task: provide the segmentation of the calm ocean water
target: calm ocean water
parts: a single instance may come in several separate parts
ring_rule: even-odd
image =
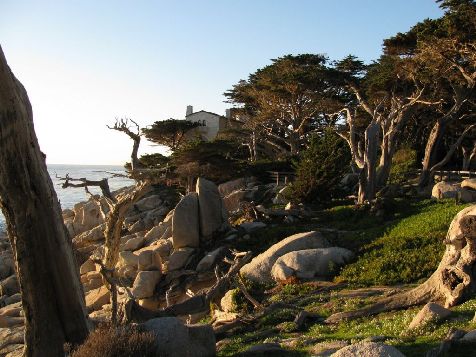
[[[64,177],[67,173],[72,178],[87,178],[91,180],[98,180],[108,176],[111,192],[122,187],[132,185],[134,181],[126,178],[116,177],[110,177],[113,175],[106,173],[125,173],[123,166],[99,165],[64,165],[52,164],[48,166],[48,170],[59,199],[61,205],[63,209],[68,208],[72,208],[76,203],[87,200],[88,196],[85,192],[84,188],[72,188],[62,189],[61,186],[62,182],[55,176]],[[0,231],[5,231],[5,221],[3,216],[0,212]],[[100,194],[100,188],[93,187],[89,190],[95,194]]]

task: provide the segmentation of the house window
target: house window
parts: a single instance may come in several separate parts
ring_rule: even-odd
[[[203,127],[204,126],[206,126],[206,122],[204,119],[202,122]]]

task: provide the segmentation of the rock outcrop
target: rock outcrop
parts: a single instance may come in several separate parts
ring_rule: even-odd
[[[199,247],[200,242],[199,235],[200,237],[199,214],[199,197],[197,193],[189,193],[188,195],[184,196],[175,208],[172,220],[172,227],[173,247],[176,249],[187,247],[195,248]],[[217,212],[221,214],[221,210]]]
[[[210,325],[186,325],[175,317],[165,317],[149,320],[139,326],[146,331],[153,333],[157,343],[157,355],[167,357],[183,356],[184,357],[200,357],[215,356],[215,335]]]
[[[312,230],[311,232],[299,233],[286,238],[270,247],[269,249],[255,257],[252,261],[241,268],[240,273],[244,276],[251,280],[259,282],[272,282],[271,270],[277,259],[287,253],[300,250],[320,248],[327,248],[331,244],[323,237],[321,233]]]
[[[227,221],[227,214],[217,187],[214,183],[202,178],[198,178],[196,186],[196,191],[198,195],[199,207],[199,217],[201,238],[206,241],[211,239],[214,233],[223,230],[228,226]]]
[[[349,357],[353,356],[366,357],[406,357],[394,347],[378,342],[370,342],[362,341],[343,348],[331,355],[333,357]]]
[[[354,256],[353,252],[347,249],[338,247],[329,247],[331,248],[310,249],[295,251],[287,253],[277,259],[271,270],[271,276],[276,281],[283,281],[293,277],[301,279],[309,279],[317,277],[323,278],[327,278],[335,274],[337,269],[350,261]]]

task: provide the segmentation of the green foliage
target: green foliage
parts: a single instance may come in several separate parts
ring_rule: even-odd
[[[201,176],[209,179],[217,183],[224,182],[240,175],[242,168],[242,164],[235,155],[237,151],[237,147],[235,143],[230,141],[224,140],[205,141],[199,140],[194,140],[186,143],[172,154],[172,158],[171,163],[177,167],[176,172],[179,176],[184,178]]]
[[[319,54],[302,54],[300,55],[288,55],[272,60],[272,64],[264,67],[249,75],[248,80],[241,80],[225,93],[229,101],[241,107],[241,111],[247,115],[246,127],[258,131],[260,144],[266,146],[269,152],[274,150],[276,157],[296,154],[306,141],[304,134],[330,117],[318,114],[340,110],[341,104],[334,101],[340,93],[335,90],[330,79],[335,73],[327,67],[327,58]]]
[[[142,155],[139,159],[140,164],[142,168],[151,169],[161,169],[165,168],[169,165],[171,160],[170,156],[165,156],[159,153],[155,153],[151,154],[146,154]],[[131,171],[131,162],[126,162],[124,166],[126,170]]]
[[[181,146],[184,141],[186,133],[200,125],[198,123],[192,122],[186,120],[168,119],[169,120],[157,121],[149,127],[142,129],[142,131],[146,138],[154,143],[168,147],[170,150],[175,151]]]
[[[296,201],[304,202],[323,201],[329,200],[337,194],[338,190],[338,185],[344,173],[348,171],[351,158],[349,149],[346,143],[336,134],[330,131],[325,131],[322,137],[314,136],[311,140],[308,148],[301,153],[299,161],[295,162],[296,174],[296,179],[292,186],[293,191],[293,195]]]
[[[417,151],[410,148],[400,148],[394,155],[392,161],[392,165],[390,175],[390,182],[395,183],[399,183],[404,182],[409,172],[413,171],[418,167],[417,158]]]
[[[359,258],[355,263],[347,265],[342,271],[338,279],[357,284],[368,285],[382,284],[389,285],[400,283],[413,283],[428,277],[438,267],[444,248],[442,241],[446,234],[449,225],[454,216],[465,206],[455,205],[453,201],[446,201],[442,203],[435,203],[425,200],[412,209],[418,209],[418,213],[402,219],[389,227],[381,237],[362,247]]]

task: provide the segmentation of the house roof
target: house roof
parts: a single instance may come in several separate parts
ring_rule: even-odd
[[[215,113],[203,110],[199,110],[201,111],[190,113],[192,114],[186,115],[186,118],[194,115],[195,114],[201,113],[205,113],[209,114],[219,117],[227,118],[223,116]]]

